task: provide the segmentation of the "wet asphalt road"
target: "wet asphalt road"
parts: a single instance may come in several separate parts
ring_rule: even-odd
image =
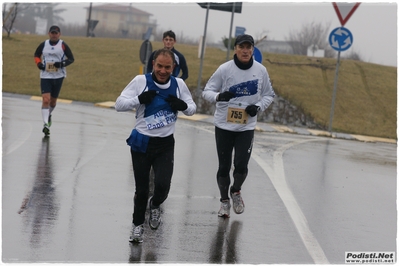
[[[129,262],[198,263],[290,264],[335,263],[343,264],[345,251],[396,251],[397,220],[396,205],[396,144],[362,142],[292,134],[257,132],[248,177],[241,192],[247,208],[242,215],[231,214],[231,219],[218,218],[219,196],[216,181],[217,161],[212,124],[179,119],[176,131],[175,169],[169,197],[163,205],[163,222],[158,230],[152,230],[145,224],[145,238],[143,244],[132,244],[128,242],[131,226],[134,186],[129,147],[124,143],[134,123],[134,112],[118,113],[114,110],[96,107],[92,105],[59,103],[53,114],[53,124],[50,138],[43,138],[39,101],[3,96],[2,221],[2,262],[96,262],[125,263]]]

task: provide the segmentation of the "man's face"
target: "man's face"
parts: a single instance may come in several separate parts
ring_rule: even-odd
[[[173,60],[170,55],[160,54],[153,62],[153,71],[156,77],[159,82],[163,83],[167,81],[171,75],[174,67]]]
[[[175,43],[175,39],[171,37],[167,36],[163,39],[164,47],[164,48],[171,49],[173,48]]]
[[[59,40],[61,33],[56,31],[53,31],[49,32],[49,37],[52,42],[55,42]]]
[[[239,61],[243,63],[248,63],[252,57],[254,48],[253,47],[250,43],[246,42],[244,42],[244,43],[236,45],[235,48],[235,54],[236,54]]]

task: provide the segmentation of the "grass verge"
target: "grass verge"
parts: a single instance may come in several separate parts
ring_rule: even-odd
[[[337,91],[332,131],[396,139],[397,87],[397,68],[349,60],[341,60],[338,77]],[[140,61],[139,52],[143,40],[95,38],[62,36],[61,38],[71,47],[76,62],[67,68],[67,77],[62,88],[60,98],[89,102],[115,101],[125,86],[140,72],[142,65]],[[313,58],[305,56],[263,53],[263,63],[268,70],[276,93],[289,101],[315,120],[319,124],[327,128],[329,123],[336,64],[336,59],[320,58]],[[40,84],[39,71],[34,63],[33,54],[38,45],[45,40],[47,36],[27,35],[12,35],[11,39],[3,36],[2,42],[3,56],[3,91],[7,92],[40,96]],[[197,88],[200,62],[198,55],[198,46],[177,44],[175,48],[185,55],[189,68],[189,78],[185,81],[192,92]],[[219,65],[225,62],[227,53],[216,48],[207,47],[204,58],[201,83],[202,87]],[[152,42],[153,50],[163,47],[162,42]]]

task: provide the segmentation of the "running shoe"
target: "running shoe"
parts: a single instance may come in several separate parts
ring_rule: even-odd
[[[50,135],[50,131],[49,126],[48,124],[44,124],[44,125],[42,132],[46,135],[44,136],[49,136]]]
[[[143,224],[136,226],[133,223],[133,229],[132,234],[129,239],[129,242],[132,242],[139,243],[143,242],[143,236],[144,228]]]
[[[48,127],[51,127],[52,124],[51,115],[49,115],[48,122]]]
[[[230,211],[231,205],[229,199],[221,201],[221,206],[219,211],[218,214],[219,217],[224,217],[229,218],[230,216]]]
[[[152,204],[152,199],[150,202],[150,215],[149,224],[152,229],[157,229],[159,226],[161,222],[161,211],[160,207],[153,207]]]
[[[240,214],[244,212],[244,210],[245,206],[242,198],[241,195],[240,191],[232,193],[230,190],[230,195],[233,201],[233,209],[236,214]]]

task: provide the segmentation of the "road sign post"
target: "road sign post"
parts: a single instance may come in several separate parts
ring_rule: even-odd
[[[231,44],[231,37],[233,22],[234,18],[235,2],[233,2],[232,6],[231,19],[230,26],[229,37],[227,50],[226,61],[230,60],[229,59],[230,50]]]
[[[350,31],[347,29],[343,27],[338,27],[331,32],[329,36],[329,42],[332,48],[338,51],[338,55],[335,75],[333,92],[329,123],[328,130],[331,134],[332,128],[332,123],[334,114],[334,110],[336,95],[337,86],[338,80],[338,76],[340,60],[340,55],[341,51],[344,51],[350,48],[353,42],[353,37]]]
[[[202,76],[203,52],[204,46],[205,48],[206,36],[207,26],[209,10],[211,9],[215,10],[224,11],[235,13],[241,13],[242,9],[242,2],[232,2],[222,3],[208,2],[205,2],[201,3],[197,3],[200,7],[206,9],[206,16],[205,21],[204,34],[202,40],[200,67],[198,79],[197,90],[200,90],[200,87]],[[230,35],[229,39],[231,39],[231,26],[230,29]],[[231,24],[232,26],[232,21]],[[228,49],[229,51],[229,46]]]
[[[332,98],[332,102],[331,106],[330,115],[328,131],[331,133],[332,128],[332,124],[334,112],[335,101],[336,95],[337,85],[338,79],[338,75],[340,59],[340,54],[341,52],[339,50],[338,54],[336,67],[334,83],[333,93]]]
[[[340,59],[340,52],[349,49],[353,42],[353,37],[350,31],[343,27],[349,19],[353,14],[360,4],[360,2],[356,3],[341,3],[332,2],[333,6],[337,14],[337,15],[342,27],[334,29],[331,33],[329,37],[329,42],[332,48],[338,51],[338,54],[336,68],[333,91],[332,100],[328,130],[331,134],[332,129],[332,125],[334,113],[334,109],[335,103],[339,69]]]
[[[351,47],[353,42],[353,38],[352,33],[347,29],[343,27],[349,19],[353,14],[358,7],[359,7],[360,3],[340,3],[332,2],[333,6],[338,17],[341,27],[333,30],[330,35],[328,39],[332,48],[338,51],[337,65],[335,69],[335,73],[334,86],[331,106],[330,117],[330,122],[328,125],[328,132],[331,133],[332,123],[334,115],[334,111],[335,99],[337,92],[338,76],[339,66],[339,62],[341,55],[341,51],[345,51]]]
[[[206,6],[206,16],[205,20],[204,33],[202,39],[201,51],[200,58],[200,65],[198,78],[197,83],[197,92],[201,91],[200,90],[201,83],[202,77],[203,59],[205,46],[206,41],[206,37],[208,18],[210,6],[210,3],[207,3]]]

